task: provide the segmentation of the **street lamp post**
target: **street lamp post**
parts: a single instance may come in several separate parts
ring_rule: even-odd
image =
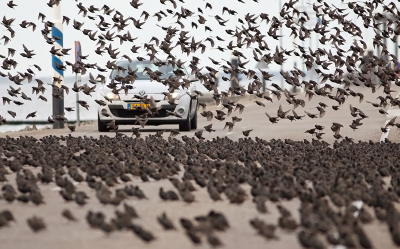
[[[57,69],[57,65],[63,65],[63,60],[62,56],[52,55],[52,66],[54,70],[54,77],[60,80],[55,80],[54,83],[57,87],[53,87],[53,93],[55,90],[60,97],[56,98],[53,95],[53,117],[64,114],[64,98],[63,89],[59,87],[63,84],[63,77],[64,79],[63,70]],[[63,26],[61,18],[61,8],[60,3],[53,5],[53,21],[54,25],[52,28],[52,35],[54,42],[55,49],[59,49],[60,52],[63,47]],[[64,121],[56,119],[53,125],[53,129],[59,129],[64,128]]]

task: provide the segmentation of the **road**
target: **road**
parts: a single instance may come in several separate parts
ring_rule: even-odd
[[[142,225],[156,236],[156,240],[148,244],[140,240],[130,231],[117,232],[107,235],[99,230],[91,229],[84,218],[88,211],[102,211],[108,217],[113,216],[116,209],[122,210],[122,206],[103,205],[98,202],[94,191],[84,183],[77,184],[78,189],[86,192],[90,198],[84,207],[80,207],[74,202],[65,202],[58,193],[59,189],[54,183],[41,184],[40,188],[46,203],[38,206],[16,202],[10,204],[0,199],[0,210],[11,209],[18,221],[0,229],[1,248],[37,249],[50,248],[198,248],[210,248],[203,237],[202,245],[196,246],[188,239],[178,221],[182,217],[193,219],[196,215],[205,215],[211,210],[223,212],[227,217],[231,227],[228,231],[216,233],[226,248],[301,248],[297,240],[296,233],[277,230],[278,240],[267,240],[257,235],[256,231],[249,226],[249,220],[258,217],[270,223],[277,224],[278,211],[274,203],[267,200],[268,214],[258,214],[250,197],[242,205],[233,205],[224,197],[224,201],[214,202],[209,198],[206,188],[200,188],[195,192],[196,202],[191,204],[181,202],[163,202],[158,195],[158,190],[162,186],[168,189],[174,189],[169,180],[142,182],[138,177],[128,184],[138,185],[146,194],[149,199],[141,200],[131,198],[126,201],[135,207],[140,217],[134,221]],[[344,124],[340,134],[357,140],[378,142],[383,134],[380,129],[391,116],[397,115],[398,109],[392,109],[389,116],[380,114],[377,109],[365,100],[374,100],[380,93],[371,94],[369,89],[359,88],[366,98],[361,104],[358,99],[350,96],[337,112],[330,107],[337,104],[328,98],[314,98],[303,107],[297,107],[296,112],[302,116],[304,111],[319,113],[315,108],[320,100],[328,105],[326,115],[322,118],[313,119],[306,117],[299,121],[280,120],[277,124],[270,123],[265,112],[275,116],[280,103],[284,111],[291,108],[284,99],[267,104],[263,107],[257,105],[254,98],[245,98],[238,101],[246,105],[245,110],[240,116],[236,111],[231,115],[243,118],[241,122],[235,124],[232,132],[223,129],[225,123],[214,119],[210,122],[199,116],[199,129],[213,122],[216,132],[202,134],[207,139],[226,136],[234,140],[243,137],[242,130],[253,129],[249,137],[259,137],[267,140],[276,139],[311,140],[313,136],[304,132],[317,124],[325,126],[323,139],[331,144],[336,141],[330,128],[333,122]],[[72,134],[68,129],[54,130],[50,129],[31,131],[0,133],[0,137],[32,136],[39,138],[49,135],[91,136],[97,138],[101,135],[115,136],[115,133],[97,133],[97,125],[93,123],[80,126]],[[385,225],[376,221],[363,227],[376,248],[395,248]],[[361,122],[365,123],[354,132],[349,126],[354,118],[350,115],[349,104],[362,110],[369,117]],[[48,227],[44,232],[33,233],[26,224],[26,219],[35,215],[43,217]],[[157,222],[155,218],[165,211],[178,228],[177,231],[165,232]],[[283,201],[279,203],[292,211],[295,219],[299,220],[298,210],[300,203],[299,198],[291,201]],[[163,130],[177,129],[177,126],[160,126],[141,129],[142,137]],[[80,221],[70,223],[61,217],[61,211],[68,207]],[[400,136],[396,128],[392,128],[387,138],[394,142],[400,142]],[[130,126],[122,126],[119,131],[131,137]],[[10,184],[15,185],[15,174],[8,174],[7,178]],[[181,133],[177,138],[184,135],[193,136],[195,131]],[[211,110],[222,109],[213,104],[206,108]],[[243,188],[249,193],[251,186],[244,184]],[[40,169],[29,168],[36,174]],[[122,183],[113,188],[120,188],[126,184]],[[305,99],[304,94],[300,94],[299,98]],[[168,136],[170,132],[165,132],[164,137]]]
[[[267,140],[274,139],[310,140],[316,137],[304,132],[313,128],[315,124],[325,126],[323,138],[326,142],[331,144],[335,142],[334,134],[330,129],[333,122],[339,123],[343,125],[340,134],[344,137],[348,137],[353,138],[355,142],[359,140],[366,141],[371,140],[375,142],[381,141],[382,132],[380,128],[384,126],[385,121],[400,114],[399,108],[387,108],[389,115],[379,114],[378,109],[365,101],[369,101],[379,103],[378,96],[383,95],[381,89],[377,89],[376,93],[371,93],[371,89],[367,88],[360,88],[354,91],[360,92],[365,95],[363,103],[359,103],[359,98],[349,96],[345,102],[338,111],[333,110],[331,106],[337,104],[337,102],[326,97],[315,96],[309,103],[303,93],[299,93],[298,98],[306,100],[306,105],[304,108],[300,106],[294,110],[300,115],[305,115],[304,111],[315,114],[319,113],[316,108],[319,102],[327,104],[325,117],[312,119],[306,116],[301,120],[296,121],[282,120],[275,124],[270,123],[265,113],[266,112],[272,116],[276,116],[280,103],[284,111],[292,109],[292,106],[285,101],[283,96],[279,102],[275,97],[272,104],[262,99],[256,98],[266,104],[266,107],[258,106],[254,101],[256,100],[255,96],[247,97],[238,100],[238,102],[245,105],[245,110],[241,115],[237,111],[233,113],[223,121],[219,121],[215,119],[209,122],[202,116],[198,115],[198,129],[202,128],[208,124],[213,123],[213,128],[217,131],[212,133],[204,132],[203,137],[209,139],[226,136],[234,140],[244,136],[241,131],[253,129],[249,137],[259,137]],[[75,132],[71,133],[68,128],[57,130],[46,130],[15,132],[0,133],[0,137],[11,136],[11,137],[26,136],[42,137],[50,134],[55,135],[90,136],[97,138],[101,135],[115,136],[115,132],[105,133],[97,132],[97,123],[92,123],[77,127]],[[353,130],[349,126],[355,118],[350,115],[349,104],[362,110],[368,117],[362,121],[363,125],[359,126],[357,130]],[[158,131],[166,130],[164,136],[167,137],[170,130],[177,129],[177,125],[162,125],[160,126],[147,126],[141,130],[142,137],[148,134],[154,134]],[[232,116],[236,116],[242,118],[241,122],[236,123],[232,131],[224,130],[225,122],[230,121]],[[388,135],[389,140],[395,142],[400,142],[400,135],[395,126]],[[132,126],[120,126],[119,131],[129,136],[133,135],[130,131]],[[206,109],[215,112],[216,109],[223,109],[222,105],[218,107],[211,103]],[[194,131],[188,132],[181,132],[181,135],[194,136]],[[391,88],[398,90],[395,86]]]

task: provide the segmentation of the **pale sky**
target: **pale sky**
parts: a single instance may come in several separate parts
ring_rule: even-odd
[[[155,24],[166,27],[171,25],[180,29],[179,25],[175,23],[176,19],[169,16],[158,22],[154,14],[160,10],[166,11],[168,9],[179,12],[182,6],[196,13],[192,16],[181,20],[186,27],[182,30],[189,31],[188,36],[194,36],[196,41],[203,41],[209,48],[209,42],[204,40],[208,37],[213,37],[217,46],[225,47],[232,38],[224,30],[229,29],[235,29],[235,25],[240,25],[238,18],[244,19],[244,15],[248,13],[258,15],[262,13],[268,13],[271,19],[275,15],[279,20],[280,0],[261,0],[257,3],[251,0],[245,0],[245,5],[235,0],[223,1],[209,1],[214,9],[204,9],[207,1],[195,0],[185,0],[184,4],[176,0],[179,7],[175,10],[169,1],[164,5],[157,0],[142,0],[143,5],[136,9],[131,6],[128,0],[118,0],[114,1],[104,0],[86,0],[81,2],[87,9],[91,4],[100,9],[105,3],[111,8],[120,11],[126,18],[130,16],[143,21],[143,17],[139,18],[142,12],[146,11],[151,15],[143,26],[142,30],[137,29],[128,20],[129,25],[125,30],[120,32],[121,36],[129,30],[132,36],[138,38],[134,43],[126,42],[122,45],[119,44],[119,38],[115,38],[111,43],[113,48],[118,48],[121,55],[126,54],[132,58],[138,56],[147,57],[144,50],[140,49],[138,54],[133,54],[130,50],[133,44],[142,46],[154,36],[162,39],[166,33]],[[0,40],[0,54],[7,56],[7,48],[13,48],[17,50],[14,59],[19,63],[17,69],[9,72],[14,75],[18,71],[22,72],[35,63],[41,67],[42,71],[37,73],[37,77],[45,77],[52,76],[53,72],[51,65],[51,56],[49,52],[52,46],[46,43],[40,32],[44,25],[38,20],[38,13],[40,12],[46,15],[46,20],[53,21],[53,9],[47,6],[47,0],[28,1],[24,0],[13,0],[16,5],[15,9],[11,9],[6,6],[7,0],[1,0],[1,14],[8,18],[15,18],[12,28],[16,31],[16,35],[7,45],[3,45],[4,40]],[[72,26],[73,19],[84,23],[81,30],[86,29],[97,30],[95,24],[99,22],[98,13],[104,16],[102,10],[95,14],[89,12],[88,15],[96,17],[96,20],[91,20],[78,14],[77,2],[70,0],[61,0],[61,14],[72,18],[69,26],[63,24],[64,42],[64,48],[72,48],[69,56],[65,56],[64,60],[74,62],[74,41],[79,40],[82,45],[83,55],[89,55],[87,63],[97,63],[104,69],[107,61],[112,59],[105,52],[102,57],[94,52],[97,42],[91,40],[80,31],[75,30]],[[224,63],[221,58],[228,60],[232,57],[229,51],[221,52],[216,49],[208,49],[203,55],[199,51],[189,56],[182,55],[177,47],[172,53],[184,61],[190,61],[193,55],[201,59],[201,66],[214,66],[208,58],[209,57]],[[192,29],[191,22],[198,22],[198,6],[204,11],[203,17],[207,19],[206,23],[214,32],[204,31],[204,25],[199,25],[198,30]],[[293,37],[289,37],[291,30],[284,26],[283,31],[283,48],[290,50],[293,49]],[[363,29],[361,20],[355,20],[355,14],[351,12],[348,17],[353,19],[362,28],[365,41],[371,46],[372,42],[373,31]],[[256,64],[252,54],[252,47],[239,50],[251,60],[247,68],[255,69]],[[23,52],[22,43],[37,54],[31,59],[26,59],[19,55]],[[23,29],[18,25],[24,20],[34,22],[38,27],[33,33],[31,28]],[[273,54],[279,42],[267,35],[265,39]],[[317,2],[303,0],[304,5],[308,7],[311,22],[315,24],[316,18],[307,2],[312,3]],[[349,9],[340,1],[329,0],[324,2],[338,7]],[[216,14],[228,21],[225,27],[220,26],[214,17]],[[291,70],[295,60],[290,57],[284,65],[284,70]],[[342,48],[347,50],[353,41],[352,37],[342,32],[343,37],[349,42]],[[223,5],[238,12],[236,15],[230,15],[226,12],[222,14]],[[312,35],[311,47],[314,51],[318,45],[316,41],[316,34]],[[270,25],[264,23],[258,28],[266,33]],[[389,51],[394,53],[394,44],[389,39],[388,44]],[[276,71],[281,68],[273,62],[270,66],[270,70]],[[1,36],[6,35],[10,37],[9,33],[2,25]],[[296,39],[296,43],[308,47],[310,43],[308,40],[304,43]],[[64,76],[71,76],[71,68],[64,72]],[[105,16],[106,22],[113,23],[111,16]],[[302,67],[300,60],[296,59],[298,69]],[[217,41],[216,36],[220,37],[226,41]],[[332,26],[337,26],[337,22],[331,22]],[[117,29],[113,28],[111,32],[117,33]],[[107,33],[98,31],[97,35]],[[296,6],[300,8],[302,0]],[[98,74],[97,69],[91,72]],[[174,44],[177,38],[173,38]],[[166,57],[162,53],[160,57]],[[329,49],[330,45],[324,47]]]

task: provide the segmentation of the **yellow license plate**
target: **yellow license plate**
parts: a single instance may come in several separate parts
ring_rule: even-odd
[[[128,103],[128,110],[134,110],[140,107],[143,108],[149,108],[150,106],[150,104],[138,103]]]

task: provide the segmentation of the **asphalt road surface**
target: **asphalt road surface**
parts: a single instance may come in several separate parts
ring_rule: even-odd
[[[253,96],[240,99],[237,102],[245,105],[245,109],[243,113],[234,112],[223,121],[219,121],[214,118],[209,122],[202,116],[198,114],[198,130],[213,122],[213,128],[216,132],[209,133],[204,130],[203,135],[206,139],[211,139],[218,136],[221,137],[227,136],[233,140],[243,137],[242,131],[252,129],[250,137],[257,137],[268,140],[273,139],[286,139],[299,140],[316,138],[304,131],[314,128],[315,123],[326,128],[321,132],[325,133],[322,137],[327,142],[331,144],[336,140],[330,128],[333,122],[339,123],[343,125],[340,134],[345,137],[353,138],[355,142],[359,140],[366,141],[371,140],[375,142],[380,141],[382,134],[381,127],[384,127],[386,121],[393,117],[400,115],[400,109],[388,107],[386,109],[389,115],[379,114],[378,109],[365,101],[370,101],[375,103],[379,103],[378,96],[382,95],[382,89],[378,89],[376,93],[372,93],[370,88],[353,89],[353,90],[364,94],[364,101],[359,104],[359,98],[349,96],[345,103],[336,111],[332,109],[332,105],[337,105],[337,102],[326,97],[324,98],[315,95],[309,103],[303,92],[298,94],[298,98],[306,100],[306,104],[304,108],[300,106],[295,109],[298,115],[306,115],[303,119],[298,121],[282,120],[275,124],[270,123],[265,113],[266,112],[271,116],[276,116],[280,103],[284,111],[290,110],[293,106],[288,104],[284,99],[284,95],[280,101],[273,97],[273,103]],[[77,127],[75,132],[71,133],[68,128],[56,130],[51,129],[43,130],[0,133],[0,137],[11,136],[11,137],[26,136],[42,137],[48,135],[55,135],[90,136],[97,138],[101,135],[115,136],[115,132],[103,133],[97,131],[97,123],[91,123]],[[165,130],[164,137],[169,137],[170,131],[179,129],[177,125],[161,125],[159,126],[148,126],[140,130],[142,138],[148,134],[154,134],[158,131]],[[354,107],[361,109],[368,117],[362,121],[363,125],[354,130],[348,126],[357,118],[351,117],[349,108],[350,104]],[[325,117],[312,119],[307,116],[304,111],[315,114],[319,113],[316,108],[319,102],[327,104]],[[230,133],[227,129],[223,130],[226,121],[232,121],[233,115],[243,119],[236,124]],[[400,142],[399,132],[395,126],[387,135],[388,139],[393,142]],[[131,126],[120,126],[118,131],[132,137]],[[206,110],[214,111],[218,109],[226,111],[222,106],[215,106],[215,103],[210,103]],[[188,132],[181,132],[180,136],[194,136],[194,131]],[[267,107],[258,106],[254,101],[257,100],[262,101]],[[395,85],[393,90],[400,90]],[[392,95],[395,97],[397,92]],[[202,111],[200,107],[199,112]]]
[[[65,203],[58,193],[59,189],[54,182],[46,185],[41,184],[40,188],[46,203],[39,206],[14,202],[10,204],[4,201],[0,201],[0,210],[11,209],[18,221],[0,229],[0,248],[38,249],[49,248],[183,248],[211,248],[205,241],[197,247],[184,234],[182,227],[178,225],[181,217],[193,218],[198,215],[205,215],[211,210],[223,212],[227,217],[231,228],[225,232],[216,233],[224,244],[223,248],[301,248],[296,236],[296,232],[277,231],[278,240],[267,240],[257,234],[249,224],[250,219],[258,217],[268,222],[276,224],[278,213],[276,205],[267,200],[268,214],[258,214],[250,197],[241,205],[230,204],[224,196],[222,202],[213,202],[209,197],[205,188],[200,188],[195,192],[196,202],[191,204],[181,202],[163,202],[158,195],[158,191],[161,186],[173,190],[172,184],[167,180],[144,182],[137,178],[128,184],[138,185],[147,195],[147,200],[128,199],[128,203],[134,206],[141,217],[134,222],[144,226],[156,236],[156,240],[150,243],[146,243],[139,239],[130,231],[115,232],[108,235],[97,229],[91,229],[85,219],[88,210],[104,212],[110,218],[116,209],[121,210],[121,205],[117,208],[111,205],[101,205],[95,196],[95,192],[84,183],[78,184],[79,190],[85,191],[89,196],[88,204],[81,208],[74,202]],[[375,100],[381,90],[374,94],[370,93],[370,89],[361,88],[360,91],[366,96],[364,102],[360,103],[358,98],[349,97],[339,111],[335,111],[330,107],[337,104],[327,98],[314,98],[303,107],[297,107],[296,112],[302,116],[304,110],[313,113],[318,113],[316,107],[320,101],[328,105],[327,112],[323,118],[312,119],[306,116],[300,121],[281,120],[276,124],[269,123],[265,112],[275,116],[280,103],[285,111],[291,108],[284,100],[268,103],[263,100],[267,107],[261,107],[254,103],[254,99],[246,98],[238,102],[245,104],[245,111],[240,115],[235,111],[231,116],[241,117],[242,121],[236,124],[231,132],[223,129],[225,123],[213,119],[210,123],[199,115],[199,129],[213,122],[216,132],[210,133],[204,132],[203,136],[207,139],[226,136],[234,140],[243,137],[242,130],[254,129],[249,137],[259,137],[267,140],[276,139],[311,140],[313,136],[304,132],[317,124],[325,126],[323,139],[331,144],[336,141],[330,128],[333,122],[344,124],[340,134],[357,140],[378,142],[382,136],[381,128],[389,118],[397,114],[397,110],[389,110],[389,116],[380,114],[377,108],[365,102],[365,100]],[[72,134],[68,129],[54,130],[50,129],[31,131],[0,133],[0,137],[32,136],[39,138],[49,135],[91,136],[96,138],[102,135],[115,136],[115,132],[105,133],[97,133],[97,124],[93,123],[78,127]],[[376,248],[395,248],[387,229],[387,225],[376,221],[363,227]],[[354,118],[350,114],[349,108],[350,104],[360,109],[369,116],[357,130],[353,131],[349,126]],[[37,233],[32,232],[26,223],[26,219],[34,215],[43,217],[47,224],[47,230]],[[164,231],[154,218],[165,211],[174,222],[178,231]],[[284,201],[279,203],[291,211],[295,219],[299,220],[298,210],[300,202],[297,198],[291,201]],[[159,126],[142,129],[142,137],[160,130],[166,130],[165,137],[169,135],[168,129],[177,129],[177,126]],[[70,209],[78,219],[78,222],[70,222],[61,217],[61,211],[66,208]],[[387,137],[394,142],[400,142],[399,132],[393,127]],[[130,126],[122,126],[119,131],[131,137]],[[10,183],[15,186],[15,174],[6,175]],[[195,131],[181,133],[177,138],[184,135],[193,136]],[[222,109],[211,104],[207,109],[211,110]],[[246,192],[250,190],[250,185],[242,185]],[[298,97],[305,99],[302,92]],[[36,173],[40,170],[32,168],[33,172]],[[118,187],[125,186],[122,182]],[[229,116],[226,121],[231,121]],[[370,212],[374,210],[367,208]]]

